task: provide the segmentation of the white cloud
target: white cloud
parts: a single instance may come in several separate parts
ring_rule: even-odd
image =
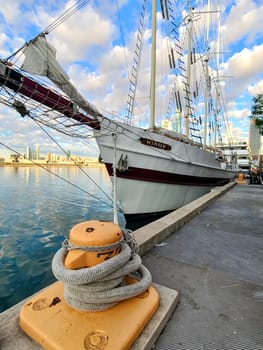
[[[255,39],[258,35],[262,33],[262,25],[263,9],[263,5],[259,6],[255,1],[249,0],[239,0],[232,5],[230,13],[228,14],[223,26],[222,27],[222,31],[224,35],[224,42],[228,48],[228,46],[237,42],[241,39],[245,39],[248,43],[253,43]]]
[[[257,82],[248,86],[248,90],[252,96],[256,96],[258,94],[263,94],[263,80],[261,80]]]
[[[101,50],[106,50],[111,43],[115,30],[115,28],[111,21],[103,18],[90,7],[77,15],[72,17],[66,22],[59,26],[52,35],[51,41],[58,50],[57,55],[58,59],[62,62],[83,61],[96,63],[99,54],[95,52],[90,52],[91,48],[95,49],[97,47],[104,48]]]
[[[28,117],[21,117],[17,112],[12,109],[0,106],[0,133],[1,137],[0,144],[0,156],[4,155],[7,156],[8,154],[18,152],[25,155],[27,146],[34,148],[36,144],[40,144],[41,154],[45,155],[48,153],[63,154],[63,152],[52,139],[56,140],[65,150],[70,149],[72,154],[87,156],[91,154],[97,155],[97,150],[94,150],[94,142],[90,145],[87,143],[83,143],[73,138],[59,133],[49,128],[46,128],[47,134],[42,130],[39,127],[35,122]]]
[[[263,44],[259,46],[255,46],[251,49],[244,48],[241,52],[234,54],[228,62],[229,68],[232,72],[233,72],[234,76],[241,76],[246,78],[249,77],[254,76],[262,72],[262,60],[263,48]]]
[[[14,24],[19,18],[20,12],[20,8],[19,10],[20,5],[19,1],[9,1],[1,0],[0,3],[0,5],[1,11],[7,23]]]
[[[234,119],[241,120],[247,118],[248,118],[251,113],[249,109],[243,108],[245,109],[236,109],[232,110],[228,113],[229,115],[229,117],[236,118]]]
[[[245,91],[247,91],[248,87],[257,83],[262,80],[262,65],[263,49],[263,45],[255,46],[251,49],[244,48],[243,50],[233,55],[228,61],[225,65],[225,69],[223,75],[232,77],[232,82],[233,87],[232,89],[234,98],[238,97],[241,94]]]

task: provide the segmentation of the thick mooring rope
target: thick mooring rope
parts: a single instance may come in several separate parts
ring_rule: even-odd
[[[68,252],[67,245],[62,246],[55,255],[52,262],[52,270],[55,277],[64,283],[64,297],[66,302],[74,308],[84,311],[98,311],[107,309],[115,305],[119,302],[126,299],[134,297],[145,292],[152,282],[151,274],[142,264],[141,258],[134,250],[134,241],[126,234],[127,241],[124,234],[124,239],[120,244],[120,253],[105,261],[92,267],[73,270],[65,268],[64,263],[65,258]],[[128,285],[125,278],[129,275],[135,278],[136,282]],[[101,250],[105,251],[106,246],[102,246]],[[94,250],[94,247],[90,249]]]

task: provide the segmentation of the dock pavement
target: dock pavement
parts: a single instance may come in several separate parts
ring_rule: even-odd
[[[152,338],[145,347],[135,345],[134,349],[175,350],[263,350],[263,186],[231,183],[225,186],[215,188],[208,194],[156,221],[135,231],[134,234],[139,246],[144,265],[151,271],[154,284],[161,286],[161,293],[164,300],[169,298],[173,290],[179,292],[179,303],[177,298],[165,312],[169,316],[161,328],[155,327],[152,333],[143,332],[142,338]],[[22,302],[0,314],[0,349],[6,350],[21,349],[33,350],[41,348],[18,328],[19,311],[24,302]]]
[[[176,309],[155,345],[154,350],[263,350],[263,185],[254,185],[240,184],[230,189],[198,215],[191,219],[188,223],[148,251],[143,258],[143,263],[151,270],[153,279],[157,283],[179,291],[179,303]]]

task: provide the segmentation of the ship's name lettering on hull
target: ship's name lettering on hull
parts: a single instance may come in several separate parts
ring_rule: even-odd
[[[139,139],[141,143],[147,146],[155,147],[156,148],[170,151],[172,149],[171,145],[157,141],[151,139],[145,138],[141,138]]]

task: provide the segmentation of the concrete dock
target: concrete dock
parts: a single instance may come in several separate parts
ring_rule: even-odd
[[[180,303],[155,345],[154,350],[263,350],[263,186],[253,185],[236,185],[201,213],[176,232],[149,251],[144,257],[143,261],[151,270],[154,281],[167,287],[177,289],[179,293]]]
[[[137,241],[140,247],[140,253],[143,257],[143,263],[151,271],[154,282],[161,286],[163,299],[170,290],[179,291],[179,304],[174,312],[176,302],[171,303],[171,309],[164,311],[171,317],[165,319],[167,323],[162,332],[155,337],[154,350],[165,350],[263,350],[263,186],[242,184],[238,185],[229,184],[223,187],[216,188],[208,194],[170,214],[134,232]],[[18,317],[21,303],[0,314],[0,349],[6,350],[41,349],[18,328]],[[148,342],[146,346],[136,346],[138,350],[151,348],[154,342]]]

